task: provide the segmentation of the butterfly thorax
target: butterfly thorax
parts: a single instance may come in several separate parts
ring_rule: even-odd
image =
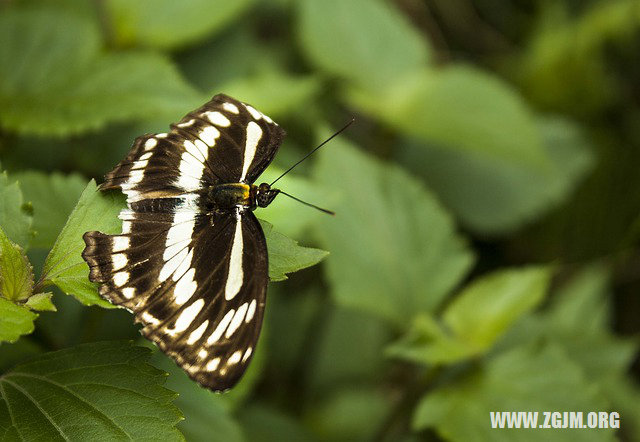
[[[259,185],[239,183],[226,183],[211,186],[208,188],[207,195],[208,202],[212,209],[224,211],[233,209],[237,207],[247,208],[253,210],[258,207],[267,207],[279,193],[279,189],[271,189],[269,185],[265,183]]]

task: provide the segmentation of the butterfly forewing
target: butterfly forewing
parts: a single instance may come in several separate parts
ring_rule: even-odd
[[[101,187],[103,190],[120,189],[127,195],[129,201],[174,196],[198,191],[207,185],[238,182],[253,183],[272,160],[285,135],[284,131],[269,118],[250,106],[225,95],[220,94],[201,107],[189,113],[179,122],[172,125],[169,133],[149,134],[137,138],[128,156],[109,173]]]
[[[141,332],[175,360],[191,377],[211,390],[224,390],[233,386],[243,374],[254,353],[261,327],[268,280],[268,260],[264,235],[254,214],[244,206],[220,211],[205,202],[207,187],[222,183],[253,182],[272,159],[284,135],[283,131],[271,120],[251,107],[224,95],[218,95],[210,102],[187,115],[166,134],[144,136],[136,140],[129,156],[108,174],[102,190],[120,188],[128,197],[128,208],[122,211],[123,231],[118,235],[106,235],[99,232],[87,232],[84,237],[87,246],[82,254],[90,267],[90,280],[100,283],[100,294],[112,303],[128,308],[143,326]]]

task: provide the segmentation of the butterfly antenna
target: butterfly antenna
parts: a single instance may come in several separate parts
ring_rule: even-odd
[[[355,120],[353,117],[347,124],[336,132],[307,154],[301,159],[294,164],[270,184],[270,187],[297,166],[304,161],[319,149],[330,141],[335,137],[348,128]],[[321,210],[325,211],[324,209],[320,209]],[[311,204],[305,203],[309,205]]]
[[[303,204],[316,209],[320,211],[328,214],[334,216],[335,212],[317,206],[310,203],[304,201],[280,190],[279,193],[287,196]]]

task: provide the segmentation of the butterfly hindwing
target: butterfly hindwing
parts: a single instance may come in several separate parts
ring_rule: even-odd
[[[127,307],[143,325],[142,334],[153,341],[185,370],[189,376],[204,386],[214,390],[224,390],[233,386],[244,372],[255,350],[263,316],[268,278],[267,250],[261,227],[252,212],[207,215],[178,210],[171,217],[166,214],[125,212],[123,217],[129,233],[125,235],[105,235],[98,232],[85,233],[86,247],[84,257],[90,265],[92,280],[102,283],[101,294],[115,304]],[[122,267],[120,247],[123,243],[123,238],[128,238],[128,260]]]
[[[217,239],[210,235],[199,237],[194,247],[203,252],[194,257],[194,269],[210,268],[203,278],[196,272],[195,279],[198,284],[195,295],[184,305],[181,312],[173,314],[168,330],[150,322],[142,330],[143,334],[156,342],[160,348],[175,359],[191,377],[203,385],[216,390],[225,390],[234,385],[243,374],[255,350],[262,322],[268,279],[268,268],[266,244],[261,228],[253,213],[247,211],[241,215],[225,215],[224,230]],[[170,304],[166,310],[156,304],[145,310],[153,317],[162,317],[164,313],[174,311],[174,306]],[[192,321],[192,313],[198,312]],[[202,304],[198,298],[207,300]]]

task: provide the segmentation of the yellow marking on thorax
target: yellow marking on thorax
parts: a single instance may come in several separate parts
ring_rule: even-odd
[[[242,204],[246,204],[248,205],[250,201],[250,194],[251,186],[247,184],[241,183],[235,183],[232,185],[242,192],[241,196],[242,200]]]

